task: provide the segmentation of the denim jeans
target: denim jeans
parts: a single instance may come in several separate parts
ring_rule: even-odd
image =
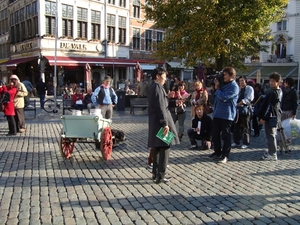
[[[179,114],[171,113],[172,118],[174,122],[175,125],[177,120],[178,120],[179,130],[178,129],[178,134],[183,134],[184,132],[184,122],[186,118],[186,111],[185,113]]]

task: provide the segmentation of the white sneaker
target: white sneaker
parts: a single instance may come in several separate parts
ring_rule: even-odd
[[[28,105],[27,108],[35,108],[31,105]]]
[[[242,145],[241,148],[244,149],[248,148],[248,145]]]
[[[274,155],[270,155],[267,153],[265,153],[262,157],[263,160],[268,161],[277,161],[278,160],[276,152]]]
[[[149,166],[148,164],[148,168],[151,169],[153,168],[153,164],[152,162]]]
[[[235,143],[233,143],[232,142],[231,147],[238,147],[239,145]]]

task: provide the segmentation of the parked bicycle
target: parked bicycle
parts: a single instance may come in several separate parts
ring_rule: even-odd
[[[53,99],[47,99],[44,103],[44,110],[48,113],[58,113],[58,110],[62,108],[63,100],[61,99],[56,99],[56,106],[55,104],[55,100]],[[68,95],[63,95],[62,98],[65,99],[70,99],[70,96]]]

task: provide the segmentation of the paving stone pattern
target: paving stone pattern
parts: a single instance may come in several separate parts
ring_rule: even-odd
[[[0,224],[80,224],[139,224],[252,224],[300,224],[300,197],[299,140],[293,140],[291,154],[279,156],[279,160],[274,162],[266,162],[259,159],[266,150],[266,139],[264,134],[257,138],[252,138],[250,149],[232,149],[228,164],[218,164],[207,157],[213,150],[203,151],[187,150],[190,145],[186,134],[181,144],[171,148],[170,162],[168,172],[173,178],[168,184],[154,184],[151,178],[151,172],[146,165],[149,151],[147,147],[148,118],[146,111],[138,110],[134,116],[129,114],[129,108],[124,112],[114,112],[113,128],[122,129],[126,134],[128,140],[113,149],[112,159],[108,161],[102,159],[100,151],[96,150],[93,143],[76,143],[73,157],[69,160],[63,159],[59,152],[58,143],[62,126],[58,115],[52,115],[38,110],[37,119],[27,119],[26,133],[11,137],[4,136],[8,131],[6,120],[0,119]],[[188,114],[185,129],[189,126],[191,119]]]

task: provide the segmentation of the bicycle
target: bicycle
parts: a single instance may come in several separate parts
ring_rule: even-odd
[[[45,101],[44,102],[44,107],[43,109],[48,113],[58,113],[58,109],[64,108],[60,106],[63,104],[63,99],[71,99],[71,96],[67,94],[63,94],[62,96],[62,100],[60,100],[56,99],[56,108],[55,105],[55,100],[53,99],[48,99]]]
[[[44,101],[44,105],[43,109],[48,113],[58,113],[58,109],[62,108],[61,107],[62,102],[64,101],[60,100],[59,102],[57,98],[56,101],[56,107],[55,104],[55,100],[53,99],[46,99],[48,100]]]

